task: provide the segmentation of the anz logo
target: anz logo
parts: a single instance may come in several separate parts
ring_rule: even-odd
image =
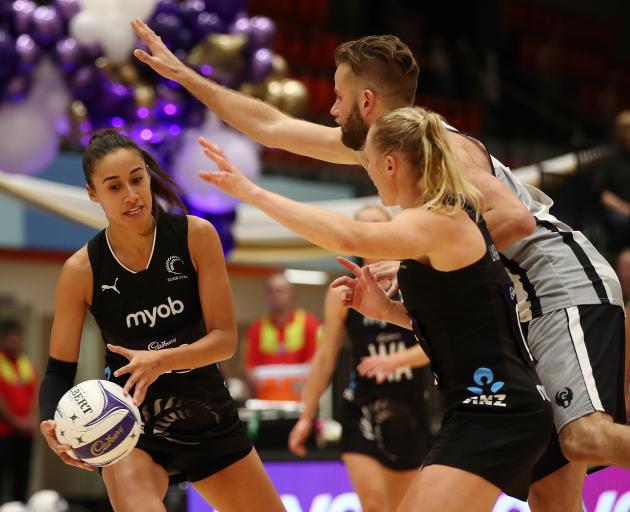
[[[497,393],[503,388],[505,383],[502,381],[494,381],[494,373],[488,368],[481,367],[476,370],[473,375],[473,380],[477,386],[469,386],[467,390],[476,395],[465,399],[462,403],[466,404],[494,406],[501,407],[506,407],[505,399],[507,395]]]

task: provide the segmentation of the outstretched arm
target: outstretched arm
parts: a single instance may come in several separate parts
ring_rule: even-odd
[[[289,449],[297,455],[303,456],[307,453],[304,444],[312,429],[312,423],[317,411],[320,398],[329,383],[334,370],[340,348],[343,340],[344,322],[347,313],[340,302],[338,290],[329,289],[326,296],[324,308],[324,320],[322,333],[317,350],[310,364],[309,374],[302,392],[302,398],[304,409],[298,421],[291,431],[288,442]]]
[[[295,201],[263,189],[247,179],[239,169],[232,165],[219,148],[208,140],[201,138],[200,142],[206,155],[217,164],[219,170],[212,172],[200,172],[199,176],[226,193],[249,203],[312,243],[335,253],[373,259],[415,259],[432,251],[447,240],[451,233],[445,228],[446,216],[416,208],[405,210],[389,222],[363,222],[350,219],[338,213],[329,211],[315,206]]]
[[[200,101],[232,127],[265,146],[275,148],[329,162],[344,164],[358,164],[356,153],[342,144],[340,128],[327,127],[288,116],[269,104],[221,86],[203,77],[180,61],[164,44],[148,25],[140,20],[134,20],[131,26],[140,39],[144,42],[151,53],[136,49],[133,55],[164,77],[179,83]]]

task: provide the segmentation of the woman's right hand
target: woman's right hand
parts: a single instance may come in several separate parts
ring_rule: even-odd
[[[312,421],[305,418],[300,418],[296,423],[290,433],[288,441],[288,447],[291,452],[299,456],[306,456],[307,451],[304,445],[312,430]]]
[[[360,267],[348,259],[337,256],[337,261],[353,273],[355,277],[345,276],[340,277],[333,281],[330,286],[334,288],[342,287],[342,291],[340,295],[340,300],[344,307],[350,307],[358,311],[365,316],[377,320],[383,320],[383,313],[387,310],[390,305],[391,301],[385,292],[377,283],[368,267]]]
[[[90,471],[94,471],[95,467],[92,466],[80,460],[73,458],[67,452],[72,449],[69,445],[61,444],[57,440],[55,432],[55,422],[52,420],[47,420],[40,423],[40,430],[46,441],[50,449],[61,458],[64,463],[83,469]]]

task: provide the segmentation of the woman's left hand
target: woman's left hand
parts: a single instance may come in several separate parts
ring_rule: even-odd
[[[357,367],[358,375],[369,378],[374,378],[378,384],[382,384],[396,369],[395,363],[390,355],[374,355],[372,356],[363,357]]]
[[[235,166],[231,163],[219,147],[204,137],[199,137],[199,143],[203,149],[206,156],[217,164],[218,168],[216,171],[203,171],[197,172],[200,178],[216,187],[225,193],[243,201],[247,201],[249,196],[255,191],[256,185],[251,181]]]
[[[133,350],[111,344],[107,344],[108,349],[112,352],[119,354],[129,360],[128,364],[120,368],[113,373],[116,378],[126,374],[130,374],[128,379],[123,389],[125,395],[129,394],[134,385],[133,401],[138,407],[144,400],[148,386],[154,382],[163,372],[159,352],[155,352],[143,350]]]

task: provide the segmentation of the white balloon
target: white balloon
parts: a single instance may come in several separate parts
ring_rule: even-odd
[[[0,506],[0,512],[29,512],[25,505],[21,502],[15,501],[11,501],[13,502],[8,502]]]
[[[230,161],[237,167],[250,179],[255,181],[260,173],[259,147],[255,142],[210,118],[200,130],[193,129],[185,131],[182,145],[175,158],[173,168],[173,174],[175,179],[185,192],[188,201],[197,209],[219,213],[225,213],[234,209],[238,201],[234,198],[224,193],[198,177],[197,172],[201,170],[212,170],[216,168],[215,164],[206,157],[197,141],[200,135],[210,139],[222,149]]]
[[[59,146],[59,138],[55,132],[50,115],[35,102],[31,100],[18,105],[5,103],[0,106],[0,149],[0,170],[15,173],[35,174],[41,172],[50,164],[57,154]]]
[[[82,10],[82,11],[96,14],[107,15],[110,13],[115,12],[118,6],[116,0],[79,0],[79,4]],[[129,0],[130,2],[134,2],[136,0]]]
[[[71,35],[80,43],[88,45],[100,42],[102,35],[101,30],[104,28],[95,13],[88,11],[82,11],[77,14],[70,20],[69,29]]]
[[[139,18],[146,20],[152,15],[156,7],[157,0],[118,0],[118,13],[127,21]]]
[[[57,492],[53,490],[40,490],[32,495],[27,504],[29,512],[68,512],[69,506],[66,500]]]
[[[100,40],[102,46],[105,54],[113,63],[121,63],[127,61],[130,57],[136,41],[136,36],[130,28],[127,22],[118,17],[116,23],[111,22],[107,24],[107,29]]]

